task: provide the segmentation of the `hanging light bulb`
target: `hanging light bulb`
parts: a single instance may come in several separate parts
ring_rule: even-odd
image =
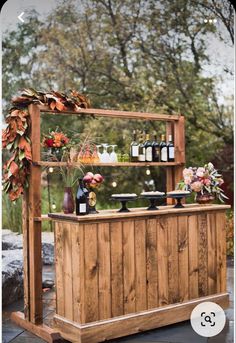
[[[146,169],[146,175],[150,175],[151,173],[150,169]]]
[[[117,187],[117,182],[113,181],[112,183],[112,187],[115,187],[113,188]]]
[[[49,167],[49,173],[53,173],[54,170],[53,167]]]
[[[54,202],[52,205],[52,209],[55,210],[56,208],[56,204]]]

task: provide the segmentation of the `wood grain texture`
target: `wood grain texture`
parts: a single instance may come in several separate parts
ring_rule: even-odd
[[[97,224],[86,224],[84,227],[85,236],[84,234],[84,270],[85,270],[84,274],[85,278],[84,283],[85,283],[84,290],[85,294],[84,303],[84,310],[85,322],[91,322],[96,320],[99,318],[98,293],[98,252],[97,229]]]
[[[29,272],[29,225],[28,198],[28,190],[25,190],[23,195],[22,206],[22,222],[23,244],[23,266],[24,266],[23,270],[24,276],[24,313],[25,319],[29,320],[30,318],[30,289],[29,291],[30,286],[29,282],[30,278]]]
[[[28,254],[29,276],[28,283],[29,281],[30,310],[30,322],[37,324],[41,324],[43,319],[42,292],[42,265],[41,246],[42,248],[41,239],[41,222],[34,222],[34,218],[41,215],[41,167],[31,165],[30,170],[28,194],[29,194],[28,201],[29,226],[28,245]],[[38,106],[30,104],[29,111],[31,121],[30,128],[30,137],[32,144],[32,156],[36,159],[40,159],[40,112]]]
[[[69,319],[73,321],[73,309],[74,305],[73,300],[73,291],[72,287],[73,283],[72,266],[71,251],[72,253],[72,242],[71,238],[72,232],[74,228],[74,225],[69,224],[67,229],[67,227],[62,226],[63,232],[62,240],[63,246],[62,250],[64,251],[63,255],[63,259],[64,281],[64,316]]]
[[[204,301],[211,301],[219,304],[222,308],[226,308],[228,305],[228,296],[227,292],[219,295],[202,297],[203,298],[188,301],[178,305],[179,306],[171,305],[163,307],[124,316],[114,318],[109,320],[101,321],[89,324],[81,325],[72,322],[62,317],[55,315],[54,320],[56,329],[60,331],[63,337],[73,342],[86,343],[94,343],[106,341],[115,338],[137,333],[156,328],[180,322],[189,319],[192,311],[198,304]]]
[[[185,301],[189,299],[189,279],[188,275],[189,271],[189,262],[188,241],[188,220],[187,216],[178,216],[178,256],[179,274],[178,278],[179,296],[179,301],[181,302]]]
[[[124,314],[131,313],[135,312],[135,263],[134,240],[134,221],[123,222],[123,270],[124,292]]]
[[[177,283],[179,276],[178,253],[178,225],[177,216],[173,216],[175,217],[170,217],[167,219],[168,241],[168,295],[169,303],[174,303],[179,302],[179,288],[178,281]]]
[[[216,284],[216,277],[217,279],[216,272],[216,267],[217,269],[216,262],[216,228],[215,213],[211,213],[213,214],[207,214],[207,226],[208,246],[208,294],[215,294],[217,285]]]
[[[157,251],[157,238],[156,219],[154,218],[152,219],[148,219],[147,222],[146,248],[147,250],[146,254],[147,256],[147,307],[148,309],[153,308],[158,306],[158,274]]]
[[[54,244],[55,258],[55,266],[56,288],[56,311],[59,315],[64,316],[65,312],[64,305],[64,291],[65,287],[64,282],[64,254],[63,239],[64,227],[65,227],[64,223],[58,222],[55,223],[54,239],[55,245]]]
[[[73,305],[73,320],[76,322],[84,323],[84,262],[84,230],[83,225],[79,224],[80,225],[72,224],[70,225],[71,235],[71,240],[72,244],[71,249],[72,276],[72,283]]]
[[[111,317],[111,271],[110,247],[110,230],[109,223],[99,223],[98,226],[98,256],[99,278],[98,290],[99,302],[99,319],[106,319]]]
[[[197,217],[196,215],[192,215],[188,217],[188,227],[189,233],[188,231],[189,243],[189,295],[190,299],[193,299],[198,297],[198,276],[199,272],[198,259],[198,248],[197,244],[198,238],[198,224]]]
[[[112,306],[111,313],[112,317],[119,316],[124,314],[124,304],[123,300],[124,296],[124,289],[123,284],[124,286],[123,273],[123,239],[122,222],[111,222],[110,224],[111,254],[111,308]]]
[[[204,296],[208,294],[208,264],[207,266],[208,257],[207,248],[208,250],[207,243],[207,216],[205,213],[198,215],[198,249],[199,271],[199,296]]]
[[[167,221],[166,217],[159,217],[157,221],[157,238],[158,246],[157,251],[158,273],[158,278],[159,282],[158,287],[158,302],[159,306],[163,306],[169,303],[168,294],[168,236]]]
[[[135,282],[136,305],[136,311],[141,311],[147,309],[147,280],[146,257],[146,220],[136,220],[135,223],[135,277],[136,283]]]
[[[216,213],[216,242],[217,240],[216,247],[216,256],[217,280],[217,284],[216,286],[217,290],[217,294],[219,292],[226,292],[226,274],[227,270],[226,263],[226,216],[224,211],[223,211]]]

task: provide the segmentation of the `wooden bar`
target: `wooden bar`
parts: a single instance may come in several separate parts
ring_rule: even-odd
[[[223,279],[226,269],[223,239],[225,234],[224,221],[226,205],[187,205],[182,209],[176,209],[171,206],[165,206],[162,210],[152,211],[133,209],[133,212],[119,213],[110,210],[106,210],[94,215],[78,216],[59,214],[49,214],[56,223],[55,228],[56,272],[57,276],[56,289],[58,302],[64,310],[63,315],[58,306],[54,324],[64,338],[79,342],[97,342],[133,333],[137,330],[153,328],[188,319],[194,304],[209,299],[221,299],[220,303],[227,307],[228,295],[225,291],[225,285]],[[58,259],[58,249],[63,257],[63,268],[62,261]],[[117,331],[112,323],[116,323],[120,328],[119,334]],[[170,307],[176,315],[172,317],[169,312]],[[70,287],[73,287],[73,301],[70,294]],[[150,323],[144,326],[140,323]]]
[[[80,163],[75,162],[71,164],[76,168],[82,165],[85,166],[97,167],[95,166],[106,167],[140,167],[145,166],[143,167],[156,166],[165,167],[172,166],[176,166],[181,165],[181,163],[175,162],[126,162],[106,163],[99,162],[95,163]],[[67,166],[67,162],[46,161],[34,160],[32,164],[36,166],[49,167],[58,167]]]
[[[28,264],[29,278],[25,280],[25,289],[29,286],[30,306],[29,310],[30,322],[37,324],[41,324],[43,319],[42,313],[43,309],[42,304],[42,267],[41,244],[41,222],[35,222],[33,217],[41,216],[41,168],[38,166],[31,165],[30,172],[28,203],[29,226],[28,235],[28,262],[25,261],[25,268]],[[34,105],[30,105],[29,110],[31,121],[31,131],[32,153],[35,159],[40,160],[40,149],[41,145],[40,138],[40,112],[38,106]]]
[[[138,119],[164,121],[178,121],[180,117],[180,115],[172,115],[162,114],[150,113],[140,112],[122,111],[116,110],[98,109],[88,108],[86,109],[82,108],[78,112],[72,111],[65,111],[61,112],[53,110],[51,110],[48,106],[40,105],[38,107],[42,113],[47,113],[57,115],[77,115],[75,116],[82,115],[87,115],[85,114],[91,115],[107,117],[113,118],[132,119]]]

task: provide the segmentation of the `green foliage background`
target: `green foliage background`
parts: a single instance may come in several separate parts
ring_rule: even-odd
[[[16,31],[6,31],[3,35],[3,98],[6,110],[13,95],[25,87],[32,87],[38,90],[48,90],[52,89],[66,92],[75,89],[89,96],[93,107],[145,111],[170,114],[181,113],[186,116],[186,149],[187,165],[198,166],[212,160],[221,171],[227,173],[229,188],[232,182],[233,168],[233,150],[228,154],[221,153],[233,145],[233,109],[229,106],[219,104],[218,81],[214,76],[205,76],[203,69],[212,63],[207,53],[207,39],[213,36],[231,46],[233,42],[233,9],[229,1],[157,0],[86,0],[76,1],[70,0],[58,2],[58,6],[42,22],[36,12],[32,11],[23,25],[19,25]],[[54,116],[46,119],[44,114],[42,121],[42,131],[46,132],[59,124],[60,128],[72,136],[74,132],[82,134],[86,130],[97,143],[118,144],[119,150],[128,151],[133,128],[146,129],[159,135],[165,131],[163,125],[144,122],[96,119],[86,119],[58,116]],[[165,176],[162,168],[151,169],[151,175],[147,177],[145,168],[97,168],[93,171],[105,174],[105,183],[99,191],[99,208],[114,206],[108,201],[110,194],[114,192],[110,183],[115,180],[118,184],[116,192],[140,192],[148,181],[155,180],[155,189],[164,190]],[[16,210],[20,205],[10,205],[4,196],[3,227],[8,226],[20,230],[20,210]],[[63,185],[59,176],[50,176],[52,200],[60,211],[63,193]],[[48,201],[47,188],[43,187],[43,211],[48,213]],[[216,17],[221,25],[203,22],[204,17]],[[11,224],[7,216],[10,212],[12,217]]]

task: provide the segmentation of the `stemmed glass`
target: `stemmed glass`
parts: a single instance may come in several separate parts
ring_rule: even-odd
[[[116,152],[115,151],[115,147],[118,145],[109,145],[112,147],[112,151],[109,156],[110,158],[110,162],[112,163],[116,163],[118,161]]]
[[[99,160],[99,162],[102,162],[102,153],[101,155],[99,148],[103,145],[96,145],[97,149],[97,153]]]
[[[107,149],[109,145],[107,143],[103,143],[105,144],[102,144],[103,148],[103,153],[101,155],[101,162],[104,163],[108,163],[110,162],[109,153],[108,154]]]

